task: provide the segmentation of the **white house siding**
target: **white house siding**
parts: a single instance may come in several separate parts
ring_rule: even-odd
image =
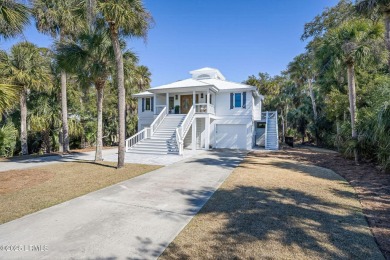
[[[216,112],[216,116],[245,116],[252,117],[252,107],[253,109],[252,93],[250,92],[246,92],[246,109],[242,108],[236,108],[230,109],[230,93],[244,93],[241,91],[233,91],[231,92],[219,92],[216,96],[216,107],[215,105]]]
[[[138,131],[140,131],[145,127],[149,127],[150,125],[154,120],[154,116],[153,111],[146,111],[142,112],[142,98],[138,98]]]
[[[192,149],[192,125],[191,125],[185,137],[184,142],[184,146],[185,148],[189,148],[191,147]]]
[[[198,120],[196,122],[196,137],[197,149],[200,149],[205,148],[205,119],[203,118],[197,118],[194,120]]]
[[[257,121],[261,120],[261,109],[262,103],[260,98],[252,98],[253,100],[254,105],[253,116],[253,120],[259,120]]]
[[[230,109],[230,93],[244,93],[241,91],[232,91],[230,92],[219,92],[216,96],[216,115],[217,119],[212,122],[211,129],[212,136],[211,137],[211,142],[214,147],[218,147],[217,140],[217,133],[218,125],[234,125],[233,128],[237,127],[237,125],[240,125],[240,128],[244,128],[241,133],[245,133],[245,136],[239,137],[245,139],[240,145],[242,146],[241,149],[251,149],[253,145],[253,123],[252,119],[254,104],[252,93],[251,91],[246,92],[246,108],[236,108]]]

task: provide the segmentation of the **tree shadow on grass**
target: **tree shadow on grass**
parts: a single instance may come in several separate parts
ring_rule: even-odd
[[[116,166],[107,164],[107,163],[102,162],[88,161],[79,159],[81,160],[74,159],[76,160],[71,162],[73,163],[86,164],[95,165],[108,168],[114,169],[118,168]]]
[[[204,245],[198,245],[202,241],[193,240],[194,245],[188,244],[176,245],[173,241],[164,253],[165,258],[184,259],[194,257],[187,252],[194,246],[207,250],[207,255],[213,258],[225,258],[236,259],[243,258],[237,247],[250,248],[256,243],[259,248],[256,257],[260,258],[265,257],[273,252],[267,252],[267,242],[279,243],[278,249],[286,250],[297,248],[313,256],[330,259],[380,259],[382,256],[367,228],[367,224],[361,212],[352,208],[349,210],[337,203],[332,203],[296,190],[280,188],[268,190],[251,186],[239,186],[231,190],[220,189],[216,191],[213,196],[199,212],[199,217],[204,217],[208,220],[221,221],[223,228],[211,228],[207,234],[207,241],[203,241]],[[196,201],[199,196],[198,191],[193,194],[194,200],[189,199],[189,203]],[[280,257],[293,257],[285,252]],[[350,198],[354,194],[342,194]],[[186,191],[189,196],[191,191]]]

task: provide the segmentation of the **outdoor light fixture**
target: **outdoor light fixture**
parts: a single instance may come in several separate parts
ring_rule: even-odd
[[[178,100],[178,95],[175,95],[175,99]]]
[[[201,95],[202,100],[204,96],[202,92]]]

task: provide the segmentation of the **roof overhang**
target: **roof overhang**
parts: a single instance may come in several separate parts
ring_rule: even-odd
[[[138,94],[132,94],[132,97],[138,98],[141,97],[152,97],[154,94],[148,91],[144,91],[146,92],[136,93]]]
[[[157,89],[152,88],[148,89],[148,92],[153,93],[177,93],[189,92],[198,91],[205,91],[209,90],[215,92],[215,93],[219,91],[218,90],[215,86],[211,85],[206,85],[208,86],[190,86],[186,87],[168,88],[155,88]]]

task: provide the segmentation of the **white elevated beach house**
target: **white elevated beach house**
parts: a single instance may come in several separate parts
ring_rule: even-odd
[[[227,81],[219,70],[211,68],[204,68],[190,72],[191,78],[156,87],[151,88],[144,92],[132,95],[138,99],[138,133],[126,140],[126,151],[137,153],[182,154],[185,149],[202,149],[221,148],[250,150],[255,146],[263,146],[267,149],[278,149],[278,140],[277,117],[276,112],[262,112],[262,105],[263,97],[255,87],[239,83]]]

